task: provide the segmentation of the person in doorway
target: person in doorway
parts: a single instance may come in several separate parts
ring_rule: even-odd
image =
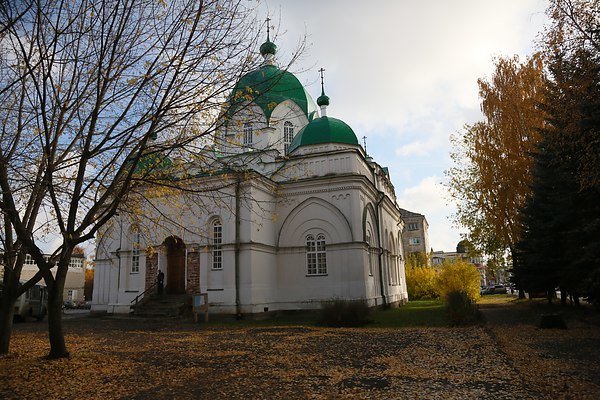
[[[160,270],[159,269],[157,276],[157,285],[158,295],[162,295],[163,294],[164,280],[164,273]]]

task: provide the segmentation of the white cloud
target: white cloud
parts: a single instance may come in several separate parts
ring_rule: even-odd
[[[546,4],[538,0],[495,2],[474,0],[452,1],[440,0],[424,2],[379,1],[375,4],[362,2],[328,1],[281,2],[282,26],[285,31],[280,48],[291,47],[306,28],[310,44],[304,66],[295,70],[308,68],[312,75],[304,74],[305,80],[316,83],[308,91],[314,94],[318,92],[316,69],[322,65],[326,70],[326,89],[331,99],[332,112],[353,123],[376,128],[387,125],[399,126],[405,123],[414,115],[418,116],[427,108],[433,116],[440,107],[448,105],[472,108],[478,108],[476,79],[489,73],[493,57],[502,54],[522,53],[529,48],[534,35],[543,19],[538,17]],[[276,5],[277,0],[267,2]]]
[[[446,204],[444,198],[444,189],[441,185],[441,179],[436,176],[425,177],[418,185],[403,190],[398,197],[398,201],[402,208],[406,208],[412,211],[431,214],[436,213],[445,208]]]
[[[401,156],[420,156],[428,154],[431,150],[434,145],[433,140],[426,141],[428,142],[417,141],[406,144],[396,149],[396,155]]]

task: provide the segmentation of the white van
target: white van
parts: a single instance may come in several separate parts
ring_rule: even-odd
[[[14,318],[18,320],[25,320],[28,318],[34,318],[39,321],[43,319],[47,313],[47,303],[48,299],[47,290],[45,286],[38,284],[29,289],[16,300],[14,308]]]

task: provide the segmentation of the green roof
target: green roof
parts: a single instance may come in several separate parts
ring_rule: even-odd
[[[338,143],[354,145],[358,145],[358,141],[356,136],[352,129],[344,122],[336,118],[322,117],[313,120],[302,129],[298,133],[294,138],[288,149],[288,153],[302,146],[325,143]]]
[[[237,84],[231,94],[230,99],[232,105],[231,112],[235,111],[244,101],[251,101],[258,105],[264,113],[267,121],[270,119],[273,109],[279,104],[287,100],[291,100],[299,106],[309,121],[311,120],[316,110],[316,106],[312,98],[305,90],[303,86],[295,76],[287,71],[283,71],[273,65],[264,65],[264,66],[243,76]]]
[[[134,174],[138,174],[143,175],[168,168],[172,166],[172,162],[170,158],[162,155],[158,153],[150,153],[142,156],[139,161],[135,168]]]

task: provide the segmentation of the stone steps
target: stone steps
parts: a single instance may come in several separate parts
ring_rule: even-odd
[[[166,294],[161,296],[153,295],[141,302],[136,306],[134,308],[133,315],[136,316],[150,318],[175,317],[182,315],[186,310],[189,303],[189,295],[168,295]]]

